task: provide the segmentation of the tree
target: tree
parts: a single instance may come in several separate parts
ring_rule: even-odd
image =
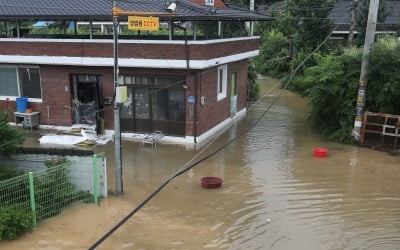
[[[290,57],[289,50],[289,39],[281,32],[277,30],[273,29],[274,30],[267,31],[262,34],[262,43],[260,47],[260,52],[259,56],[255,60],[255,65],[258,72],[269,75],[273,77],[280,78],[289,70],[289,61]]]
[[[317,131],[330,139],[345,142],[352,141],[350,134],[353,127],[354,117],[354,109],[356,102],[356,95],[358,87],[359,68],[362,53],[361,49],[353,48],[339,55],[333,53],[324,55],[318,54],[314,56],[317,65],[306,68],[304,72],[303,85],[308,87],[305,92],[308,98],[310,107],[310,121],[313,127]]]
[[[377,41],[372,48],[368,58],[370,59],[368,76],[369,82],[367,92],[366,107],[368,111],[386,113],[400,115],[400,73],[398,69],[400,68],[400,41],[398,37],[390,36],[385,36]]]
[[[286,0],[286,8],[292,18],[292,25],[296,27],[295,42],[296,46],[299,50],[307,48],[307,49],[311,50],[319,45],[326,37],[332,30],[332,25],[330,21],[327,17],[335,2],[335,0]]]
[[[24,141],[25,137],[24,132],[20,129],[15,127],[11,127],[8,123],[9,111],[7,110],[0,113],[0,155],[10,156],[12,154],[16,152],[18,148]]]

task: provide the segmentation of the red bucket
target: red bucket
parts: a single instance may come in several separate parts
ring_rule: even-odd
[[[313,151],[313,155],[316,157],[326,157],[328,152],[328,150],[324,148],[314,148]]]
[[[223,178],[209,176],[207,177],[205,177],[201,178],[201,183],[202,187],[207,188],[219,188],[221,185],[223,180],[221,179]]]

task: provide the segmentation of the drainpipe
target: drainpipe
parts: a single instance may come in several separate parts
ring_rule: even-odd
[[[187,35],[187,29],[184,27],[176,25],[174,25],[175,27],[183,30],[184,31],[185,45],[186,66],[187,76],[189,75],[190,71],[190,64],[189,59],[190,59],[188,42]],[[197,124],[196,126],[197,118],[197,76],[195,79],[195,91],[194,116],[194,143],[197,143]]]
[[[20,21],[16,21],[16,26],[17,38],[20,38]]]
[[[77,25],[77,21],[76,20],[72,21],[74,22],[74,34],[77,35],[78,34]]]
[[[198,97],[198,76],[195,76],[195,98],[194,115],[194,143],[197,144],[197,113]]]
[[[192,24],[193,32],[193,40],[197,40],[197,33],[196,35],[197,30],[195,29],[197,29],[196,24],[197,23],[193,21],[192,23],[193,25]]]
[[[173,29],[174,25],[172,21],[170,21],[169,24],[169,40],[173,40]]]
[[[223,28],[222,21],[218,21],[218,38],[221,39],[223,38]]]
[[[93,23],[91,19],[89,22],[89,34],[90,32],[89,37],[91,41],[93,38]]]

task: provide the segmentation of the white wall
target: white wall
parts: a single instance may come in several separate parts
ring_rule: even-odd
[[[35,153],[37,154],[29,153],[14,155],[11,159],[4,158],[0,158],[0,163],[1,163],[7,166],[16,166],[16,169],[25,172],[34,172],[45,169],[44,161],[60,157],[65,157],[72,162],[72,167],[69,173],[69,180],[76,186],[78,190],[84,191],[88,191],[93,194],[94,190],[93,177],[93,156],[82,156],[54,155]],[[104,155],[97,157],[97,162],[99,186],[99,192],[102,197],[107,197],[107,187],[106,164],[106,159]]]

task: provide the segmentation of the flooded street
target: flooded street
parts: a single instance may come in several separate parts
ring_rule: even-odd
[[[313,133],[307,123],[307,108],[305,98],[286,92],[254,129],[243,135],[219,153],[172,181],[143,208],[100,245],[98,249],[293,249],[299,250],[328,249],[400,249],[400,157],[364,148],[325,141]],[[160,144],[155,148],[124,140],[122,149],[123,161],[124,193],[121,197],[111,196],[102,200],[99,206],[94,204],[81,204],[67,210],[61,215],[46,221],[33,232],[18,240],[0,243],[0,249],[86,249],[96,241],[202,149],[191,149],[181,145]],[[241,120],[209,146],[200,157],[212,151],[254,122],[273,100],[280,90],[275,88]],[[107,153],[109,190],[114,190],[113,144],[98,147],[94,150]],[[203,189],[200,184],[200,178],[209,175],[222,177],[224,181],[220,189]],[[326,147],[329,151],[328,157],[316,158],[311,155],[314,147]],[[267,92],[278,83],[264,80],[263,91]]]

